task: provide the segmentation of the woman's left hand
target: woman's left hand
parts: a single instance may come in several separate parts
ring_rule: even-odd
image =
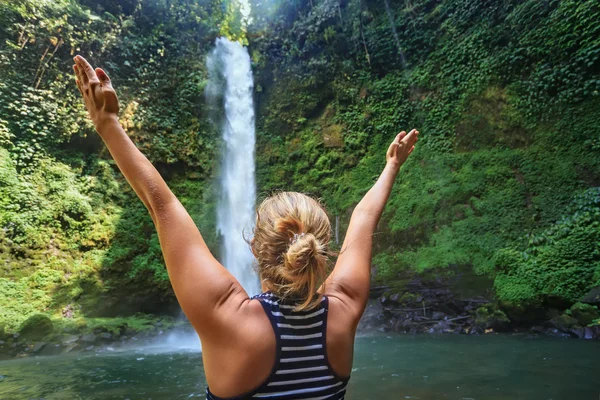
[[[78,88],[82,95],[90,117],[94,124],[98,133],[105,123],[110,121],[117,120],[119,109],[119,102],[115,91],[107,74],[100,68],[93,69],[91,65],[81,56],[77,55],[74,59],[76,64],[73,67],[77,78],[76,82]]]

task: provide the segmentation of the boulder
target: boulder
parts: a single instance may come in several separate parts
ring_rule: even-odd
[[[31,350],[33,353],[37,353],[41,351],[47,344],[46,342],[35,342]]]
[[[64,345],[68,345],[72,343],[76,343],[79,339],[79,335],[65,334],[60,338],[60,342]]]
[[[600,286],[593,288],[585,295],[581,298],[581,302],[600,307]]]
[[[88,343],[92,343],[96,342],[97,338],[97,336],[96,335],[92,333],[88,333],[88,334],[83,335],[80,340],[83,342]]]
[[[492,329],[499,332],[506,331],[510,328],[510,321],[504,312],[497,310],[493,311],[490,307],[481,307],[476,310],[475,315],[476,316],[475,323],[481,330]]]
[[[52,322],[48,316],[44,314],[35,314],[26,319],[19,329],[19,334],[22,338],[30,340],[39,340],[53,332],[53,326]]]
[[[594,339],[595,337],[595,333],[592,327],[585,327],[584,330],[584,339],[589,340]]]
[[[569,333],[572,327],[578,325],[578,321],[574,318],[568,315],[564,314],[550,320],[549,323],[551,326],[557,329],[562,332]]]
[[[527,324],[525,325],[533,324],[547,320],[546,315],[546,310],[542,307],[531,305],[527,305],[515,302],[501,301],[499,307],[507,316],[512,321],[518,324]]]
[[[98,335],[98,337],[101,341],[108,342],[112,340],[113,339],[113,335],[111,333],[107,332],[103,332]]]
[[[585,332],[584,328],[577,326],[573,328],[568,332],[573,336],[573,337],[581,339],[584,338],[585,334]]]
[[[600,314],[597,307],[589,304],[579,303],[574,304],[570,309],[570,313],[579,323],[579,325],[584,326],[591,324],[595,320],[600,318]]]
[[[445,315],[443,312],[438,311],[434,311],[431,318],[434,320],[439,320],[444,319]]]

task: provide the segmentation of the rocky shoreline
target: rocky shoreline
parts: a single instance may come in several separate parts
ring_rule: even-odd
[[[488,292],[460,291],[454,284],[470,280],[459,274],[441,277],[438,272],[428,277],[415,274],[405,276],[401,287],[372,286],[371,297],[359,326],[359,332],[383,332],[407,334],[455,334],[476,335],[498,333],[538,335],[576,338],[590,340],[600,340],[600,288],[596,288],[578,302],[567,306],[547,304],[538,308],[526,308],[496,301]],[[47,356],[83,352],[112,351],[116,349],[141,347],[166,342],[166,338],[175,333],[179,334],[172,345],[177,346],[180,337],[197,338],[193,329],[185,320],[145,315],[123,319],[81,320],[72,319],[70,324],[58,324],[43,314],[35,314],[27,319],[16,333],[5,333],[4,325],[0,324],[0,360],[36,356]]]
[[[579,302],[573,304],[568,308],[548,304],[538,307],[526,308],[508,303],[497,302],[491,295],[462,296],[453,284],[460,280],[460,276],[428,278],[415,274],[405,277],[402,289],[395,289],[388,286],[372,286],[371,297],[359,326],[362,331],[376,330],[384,332],[416,334],[429,333],[437,334],[446,333],[474,335],[497,333],[533,334],[560,337],[569,337],[590,340],[600,340],[600,313],[597,308],[600,303],[600,288],[595,288]]]
[[[196,337],[193,328],[185,321],[172,322],[172,318],[166,318],[162,320],[158,318],[150,324],[146,325],[141,328],[121,323],[115,330],[114,326],[90,328],[76,328],[70,327],[57,332],[57,328],[53,327],[49,317],[37,314],[32,317],[33,323],[26,324],[18,333],[7,334],[0,330],[0,360],[4,360],[34,356],[51,356],[75,353],[114,351],[120,349],[157,345],[165,345],[175,334],[179,337],[185,337],[187,342]],[[174,342],[173,347],[179,347],[178,343]]]

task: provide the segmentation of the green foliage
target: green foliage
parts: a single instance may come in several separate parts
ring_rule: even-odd
[[[600,313],[598,307],[578,302],[573,305],[568,311],[567,309],[567,314],[572,316],[578,321],[581,326],[592,325],[600,318]]]
[[[574,197],[588,188],[600,186],[598,95],[600,51],[597,21],[600,11],[594,1],[500,2],[454,0],[442,2],[419,0],[408,6],[401,2],[391,2],[394,27],[380,2],[355,0],[339,4],[324,0],[307,3],[278,2],[254,28],[250,26],[252,52],[259,61],[256,74],[259,87],[257,171],[261,188],[301,190],[322,198],[331,215],[342,215],[341,232],[347,225],[351,209],[371,186],[384,165],[385,150],[399,129],[418,127],[422,134],[417,149],[402,168],[375,238],[375,260],[379,279],[391,283],[404,268],[422,271],[451,264],[470,265],[476,273],[494,276],[499,298],[536,303],[551,295],[571,303],[598,279],[596,254],[598,226],[572,214],[568,207]],[[528,239],[548,235],[557,221],[565,236],[532,253]],[[324,133],[332,124],[343,128],[343,146],[327,147]],[[564,219],[575,218],[570,226]]]
[[[409,3],[390,0],[392,21],[379,1],[369,0],[253,1],[253,24],[246,27],[234,3],[215,0],[0,1],[0,213],[0,318],[13,331],[30,315],[42,310],[59,319],[63,308],[75,303],[76,320],[95,315],[130,313],[173,301],[155,229],[147,211],[121,176],[89,122],[71,76],[72,55],[80,53],[109,72],[122,102],[121,122],[138,147],[154,163],[190,213],[214,251],[219,243],[214,227],[216,197],[211,182],[219,147],[217,128],[208,121],[203,92],[207,77],[205,58],[219,33],[250,44],[257,90],[257,178],[261,194],[277,189],[302,191],[321,198],[332,216],[340,216],[340,233],[346,228],[351,211],[380,174],[388,145],[399,130],[415,126],[422,132],[418,147],[401,171],[375,238],[377,275],[392,286],[402,270],[431,271],[453,264],[471,266],[476,273],[492,276],[499,298],[520,307],[555,297],[571,303],[599,282],[597,188],[600,184],[600,97],[600,10],[594,1],[516,1],[416,0]]]
[[[113,315],[151,309],[174,301],[153,225],[147,211],[118,171],[88,119],[72,76],[72,56],[78,53],[108,71],[122,102],[121,121],[142,151],[157,165],[189,210],[196,222],[209,232],[215,229],[210,207],[202,207],[201,200],[207,198],[204,181],[211,177],[215,157],[217,133],[209,122],[202,104],[206,79],[205,56],[211,47],[223,14],[220,1],[210,0],[192,2],[133,0],[128,2],[59,0],[51,1],[0,1],[0,158],[0,317],[13,332],[30,314],[42,311],[59,318],[66,307],[73,306],[76,317],[107,314],[107,308],[114,308]],[[213,247],[216,240],[208,233],[207,240]],[[196,176],[188,185],[185,176]]]
[[[587,190],[577,197],[565,212],[565,217],[549,228],[536,234],[529,236],[527,246],[522,252],[514,248],[501,249],[496,253],[494,262],[497,272],[495,284],[499,298],[503,300],[537,303],[550,296],[574,302],[592,288],[600,283],[600,251],[597,245],[600,239],[600,189],[595,188]]]
[[[68,331],[77,332],[81,334],[103,332],[107,332],[116,335],[121,335],[126,331],[130,334],[144,332],[156,332],[159,330],[166,330],[175,326],[179,323],[174,318],[166,317],[159,317],[147,314],[138,313],[128,317],[98,318],[88,318],[60,319],[55,321],[55,331],[63,332]]]

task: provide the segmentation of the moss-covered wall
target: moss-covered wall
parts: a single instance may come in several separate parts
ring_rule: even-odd
[[[552,296],[569,305],[600,282],[598,243],[600,167],[599,147],[600,129],[600,43],[597,36],[600,7],[593,1],[411,1],[389,1],[390,14],[380,1],[354,1],[286,2],[261,12],[250,42],[256,65],[258,84],[258,175],[261,188],[303,190],[323,198],[332,215],[340,215],[344,228],[351,210],[374,181],[384,165],[384,152],[397,131],[417,127],[422,134],[419,146],[402,169],[376,236],[375,264],[380,280],[390,285],[404,269],[420,271],[454,265],[469,265],[477,273],[492,276],[500,300],[544,304]]]

